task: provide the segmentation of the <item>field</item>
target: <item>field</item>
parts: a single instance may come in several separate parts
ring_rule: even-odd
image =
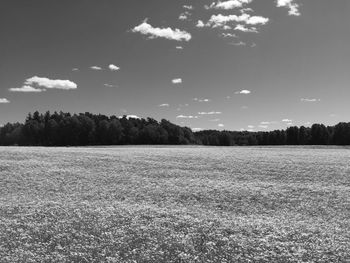
[[[350,262],[350,148],[288,147],[150,147],[68,148],[0,147],[0,262]]]

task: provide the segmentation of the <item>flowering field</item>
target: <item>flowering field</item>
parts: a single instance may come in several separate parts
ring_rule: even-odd
[[[350,262],[350,148],[288,147],[140,147],[73,148],[0,147],[0,262]]]

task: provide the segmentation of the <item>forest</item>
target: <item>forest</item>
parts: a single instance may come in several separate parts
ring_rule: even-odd
[[[0,145],[5,146],[15,145],[24,146],[77,146],[100,145],[196,145],[226,146],[281,145],[350,145],[350,123],[341,122],[334,126],[326,126],[322,124],[314,124],[310,127],[289,127],[285,130],[278,130],[262,132],[205,130],[193,133],[189,127],[182,127],[163,119],[159,122],[151,118],[144,119],[135,118],[110,116],[88,113],[73,114],[61,112],[50,113],[49,111],[43,114],[37,111],[28,115],[23,123],[8,123],[0,128]]]

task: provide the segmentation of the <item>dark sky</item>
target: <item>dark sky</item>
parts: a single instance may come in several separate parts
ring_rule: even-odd
[[[201,0],[0,0],[0,123],[23,121],[28,112],[45,111],[89,112],[110,115],[136,115],[142,117],[164,118],[181,125],[185,125],[195,129],[266,130],[285,128],[289,125],[308,125],[312,123],[334,124],[340,121],[350,121],[350,72],[350,0],[224,0],[220,2]]]

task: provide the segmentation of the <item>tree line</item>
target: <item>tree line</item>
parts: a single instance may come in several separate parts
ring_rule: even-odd
[[[310,127],[289,127],[285,130],[276,130],[267,132],[227,131],[207,130],[196,132],[187,127],[181,127],[163,119],[159,122],[151,118],[144,119],[110,116],[88,113],[74,114],[59,112],[41,114],[37,111],[32,114],[28,114],[24,123],[8,123],[0,128],[0,145],[43,146],[73,146],[96,145],[126,145],[137,144],[184,145],[188,144],[222,146],[245,145],[350,145],[350,123],[339,123],[334,126],[326,126],[322,124],[315,124]]]

